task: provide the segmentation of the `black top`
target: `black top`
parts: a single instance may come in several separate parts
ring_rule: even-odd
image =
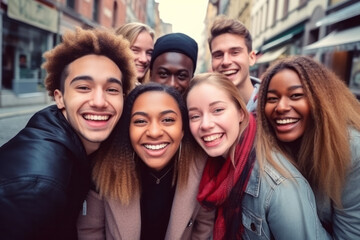
[[[57,107],[53,105],[35,114],[29,121],[26,127],[0,148],[0,238],[14,240],[71,239],[77,239],[76,222],[83,202],[89,189],[91,179],[89,162],[84,148],[79,138]]]
[[[141,185],[142,187],[141,200],[141,240],[164,240],[170,216],[176,185],[172,186],[172,182],[174,171],[173,162],[171,162],[159,172],[153,170],[148,167],[140,160]]]

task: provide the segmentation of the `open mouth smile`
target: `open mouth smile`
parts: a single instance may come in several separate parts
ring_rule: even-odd
[[[161,144],[155,144],[157,145],[149,144],[143,144],[143,145],[146,149],[153,150],[158,150],[163,149],[170,144],[166,143],[163,143]]]
[[[202,138],[204,142],[209,142],[219,139],[224,135],[220,133],[217,134],[213,134],[213,135],[206,136]]]
[[[281,125],[289,124],[298,122],[299,120],[300,119],[288,118],[286,119],[279,119],[275,120],[276,124]]]
[[[83,119],[94,121],[107,121],[110,117],[110,115],[96,115],[90,114],[86,114],[82,116],[85,118]]]

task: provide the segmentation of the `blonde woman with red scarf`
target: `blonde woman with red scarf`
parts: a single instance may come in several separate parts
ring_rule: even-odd
[[[270,165],[266,165],[260,168],[256,159],[256,124],[255,117],[246,111],[246,106],[237,89],[224,75],[217,73],[199,74],[193,78],[185,95],[188,111],[191,132],[197,142],[207,154],[208,158],[199,187],[198,200],[204,207],[218,210],[213,231],[213,240],[228,239],[290,239],[294,240],[313,239],[326,239],[330,238],[328,234],[323,228],[317,216],[314,195],[307,181],[285,157],[274,153],[274,158],[286,171],[278,171]]]

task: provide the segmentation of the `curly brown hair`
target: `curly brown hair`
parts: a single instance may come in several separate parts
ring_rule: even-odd
[[[76,28],[76,31],[67,31],[63,36],[63,42],[52,49],[44,53],[44,57],[46,60],[42,66],[47,71],[47,75],[45,79],[45,85],[49,95],[50,96],[54,97],[54,91],[58,88],[64,94],[64,83],[68,73],[68,65],[77,59],[86,55],[93,54],[106,56],[114,62],[118,66],[122,73],[123,92],[127,95],[134,87],[136,79],[136,72],[131,51],[129,46],[129,42],[121,36],[117,36],[112,30],[104,29],[86,29]]]

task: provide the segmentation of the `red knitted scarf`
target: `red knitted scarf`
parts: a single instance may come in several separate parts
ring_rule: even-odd
[[[235,168],[229,156],[220,168],[219,165],[220,159],[209,157],[204,170],[200,184],[197,199],[204,207],[211,208],[217,208],[217,217],[215,222],[213,239],[218,240],[225,239],[225,237],[231,230],[236,236],[231,239],[241,239],[241,234],[243,230],[241,222],[241,203],[242,197],[247,185],[255,158],[254,150],[253,146],[256,132],[256,125],[255,118],[250,114],[249,124],[243,133],[238,144],[237,144],[234,157]],[[232,199],[229,200],[229,195],[233,196],[240,200],[239,203],[236,199],[235,204],[228,204]],[[240,224],[236,225],[236,229],[228,230],[233,227],[231,221],[236,221]]]

